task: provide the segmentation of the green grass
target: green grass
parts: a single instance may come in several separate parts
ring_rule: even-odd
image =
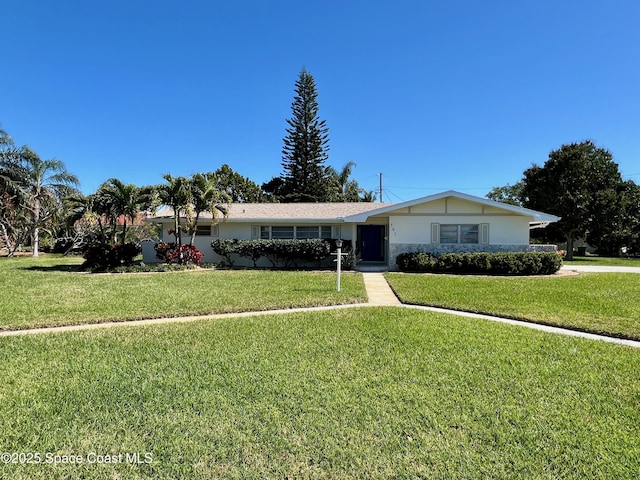
[[[588,256],[582,257],[574,256],[573,260],[563,260],[563,264],[568,265],[585,265],[608,266],[623,266],[640,267],[640,258],[630,258],[610,257]]]
[[[636,479],[640,468],[640,442],[639,378],[640,350],[441,314],[386,307],[290,314],[80,332],[0,338],[0,356],[3,360],[3,384],[0,393],[0,451],[83,456],[83,465],[0,465],[0,477],[16,479],[211,478],[528,478],[599,478]],[[87,464],[85,456],[91,452],[102,454],[150,453],[151,464]]]
[[[640,340],[640,277],[636,274],[612,273],[583,273],[577,276],[531,277],[495,277],[411,274],[387,274],[387,279],[403,302],[485,313],[594,332]]]
[[[36,259],[25,257],[0,259],[0,330],[150,318],[274,309],[363,302],[367,299],[362,276],[355,273],[345,273],[342,278],[340,293],[335,290],[335,273],[326,272],[282,271],[213,271],[209,270],[140,274],[88,274],[75,271],[82,259],[44,256]]]

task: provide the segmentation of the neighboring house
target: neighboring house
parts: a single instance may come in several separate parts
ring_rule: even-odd
[[[529,245],[529,228],[538,228],[559,220],[556,216],[453,191],[447,191],[401,203],[293,203],[232,204],[227,218],[212,224],[210,219],[203,219],[198,228],[195,245],[205,255],[204,262],[218,262],[222,259],[211,250],[211,241],[218,238],[239,239],[279,239],[339,238],[352,241],[360,268],[371,265],[396,269],[395,259],[399,253],[414,251],[426,251],[438,254],[448,252],[555,251],[555,245]],[[174,237],[167,232],[173,228],[172,210],[166,210],[146,219],[161,226],[161,240],[173,243]],[[147,242],[143,247],[143,261],[149,263],[157,262],[152,242]]]

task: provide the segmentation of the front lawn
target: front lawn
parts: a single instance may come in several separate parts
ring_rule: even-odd
[[[16,479],[144,478],[163,479],[186,478],[435,478],[498,479],[597,478],[636,479],[640,468],[639,351],[631,348],[545,333],[523,328],[428,312],[386,307],[228,319],[57,334],[0,338],[0,356],[3,360],[3,384],[0,393],[0,452],[39,452],[41,464],[0,464],[0,477]],[[46,465],[46,453],[78,459],[77,464]],[[108,459],[120,459],[119,463],[89,463]]]
[[[345,273],[342,278],[341,292],[335,292],[336,273],[293,271],[221,271],[207,270],[159,273],[111,274],[88,274],[75,271],[82,260],[78,258],[67,258],[56,256],[37,257],[0,258],[0,330],[125,320],[261,310],[365,302],[367,298],[362,276],[356,273]]]
[[[593,256],[574,256],[572,260],[563,259],[563,264],[568,265],[585,265],[608,266],[623,266],[640,267],[640,258],[605,257]]]
[[[443,307],[490,314],[634,339],[640,339],[640,277],[636,274],[614,273],[582,273],[577,276],[529,277],[494,277],[388,273],[386,277],[392,287],[404,303]]]

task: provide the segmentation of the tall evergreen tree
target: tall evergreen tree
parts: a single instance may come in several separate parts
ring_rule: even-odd
[[[286,129],[287,135],[284,139],[282,163],[284,171],[281,177],[283,181],[278,193],[282,201],[295,202],[322,202],[331,200],[331,182],[324,164],[328,158],[328,129],[324,120],[320,120],[318,116],[317,90],[314,78],[304,67],[295,85],[295,96],[292,105],[292,117],[286,121],[290,127]]]

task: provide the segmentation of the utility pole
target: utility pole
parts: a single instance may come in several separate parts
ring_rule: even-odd
[[[382,179],[383,175],[381,171],[379,174],[379,193],[380,203],[383,203],[383,199],[382,194],[383,196],[383,181]]]

